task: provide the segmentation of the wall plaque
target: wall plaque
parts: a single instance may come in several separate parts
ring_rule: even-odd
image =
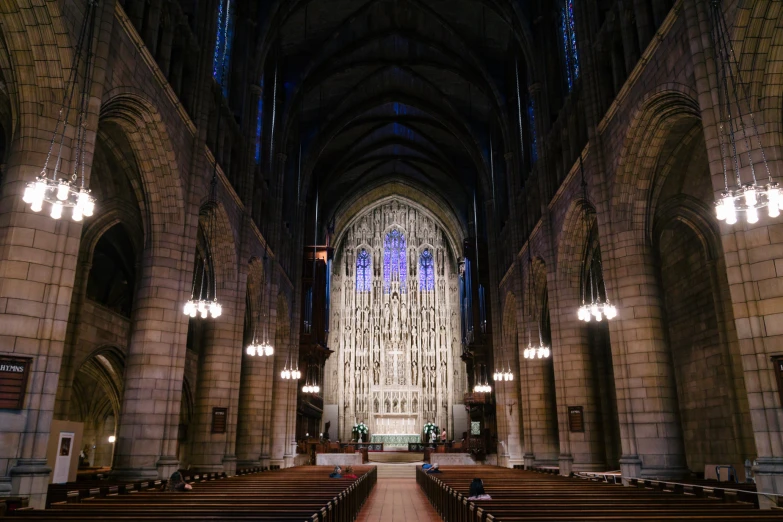
[[[27,385],[30,364],[33,359],[27,358],[0,356],[0,409],[22,409]]]
[[[226,433],[227,412],[227,408],[220,408],[216,407],[212,409],[212,422],[211,433],[215,434],[218,433]]]
[[[584,432],[583,406],[569,406],[568,409],[569,431],[572,432]]]

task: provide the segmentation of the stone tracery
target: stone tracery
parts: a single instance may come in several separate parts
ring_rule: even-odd
[[[341,440],[350,438],[352,425],[363,420],[374,434],[418,434],[424,422],[432,421],[451,430],[451,405],[461,402],[465,369],[460,363],[457,336],[450,333],[458,310],[457,265],[451,245],[442,226],[428,213],[396,198],[367,210],[350,224],[337,244],[332,286],[335,290],[332,297],[330,347],[338,352],[327,364],[326,403],[338,404]]]

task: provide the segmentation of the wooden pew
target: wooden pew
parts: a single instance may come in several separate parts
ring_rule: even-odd
[[[100,520],[136,520],[140,521],[189,520],[236,520],[334,522],[352,522],[378,479],[375,467],[357,466],[355,471],[359,479],[328,479],[332,467],[301,467],[272,472],[245,474],[222,480],[206,480],[193,484],[193,490],[186,492],[165,492],[146,490],[109,496],[90,496],[77,503],[61,502],[53,504],[50,510],[22,510],[12,515],[20,521],[65,520],[95,521]]]
[[[723,499],[688,495],[676,495],[664,490],[634,488],[580,479],[491,466],[443,466],[441,474],[427,474],[417,468],[417,482],[443,519],[452,522],[481,522],[520,521],[561,522],[577,520],[650,522],[654,521],[745,520],[783,520],[781,511],[762,511],[754,508],[752,504],[741,502],[727,502]],[[470,484],[474,477],[482,479],[487,493],[492,496],[492,500],[467,501]]]

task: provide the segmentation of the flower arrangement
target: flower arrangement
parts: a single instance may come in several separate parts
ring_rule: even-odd
[[[431,433],[435,433],[436,436],[440,435],[439,434],[439,430],[438,426],[431,422],[427,422],[424,426],[423,429],[425,437],[425,441],[429,439]]]
[[[369,431],[368,427],[362,422],[359,423],[354,425],[353,428],[353,432],[363,437],[367,435]]]

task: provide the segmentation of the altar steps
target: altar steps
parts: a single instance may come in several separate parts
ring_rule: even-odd
[[[376,463],[378,476],[379,479],[406,479],[415,480],[417,464],[420,465],[421,463],[406,463],[402,464],[382,463]]]
[[[402,463],[411,464],[409,463],[423,462],[424,458],[424,452],[387,452],[369,452],[368,457],[370,462],[375,463],[404,464]]]

